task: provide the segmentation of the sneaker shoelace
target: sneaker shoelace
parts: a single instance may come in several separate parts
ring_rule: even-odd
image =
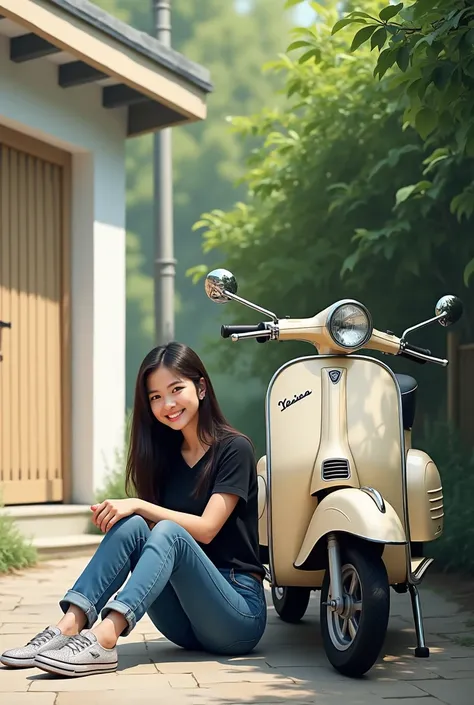
[[[73,654],[77,654],[93,644],[93,641],[85,635],[78,634],[78,635],[71,637],[68,642],[67,647],[71,650]]]
[[[47,628],[38,634],[26,644],[31,645],[35,647],[41,646],[45,644],[53,638],[55,634],[51,629]]]

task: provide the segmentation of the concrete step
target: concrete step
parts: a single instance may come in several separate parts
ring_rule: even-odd
[[[74,556],[92,556],[104,535],[85,534],[87,535],[71,535],[59,537],[33,538],[32,543],[37,550],[39,559],[44,560],[55,558],[70,558]]]
[[[90,521],[91,513],[89,505],[42,504],[36,505],[9,506],[0,509],[0,513],[11,517],[21,534],[37,548],[39,559],[92,555],[102,539],[103,534],[89,533],[92,526]]]
[[[63,537],[70,535],[80,535],[89,533],[91,512],[89,505],[42,504],[35,505],[8,506],[0,510],[2,514],[9,515],[15,522],[22,534],[27,538]]]

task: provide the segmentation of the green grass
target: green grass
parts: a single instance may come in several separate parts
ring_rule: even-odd
[[[14,569],[22,569],[36,564],[37,560],[37,553],[35,548],[21,534],[11,518],[0,513],[0,574],[4,574]],[[2,505],[0,502],[0,509]]]
[[[457,635],[452,638],[453,642],[460,646],[472,648],[474,647],[474,636],[470,635]]]

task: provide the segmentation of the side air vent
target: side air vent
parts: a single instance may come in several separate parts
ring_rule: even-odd
[[[322,462],[322,479],[326,481],[343,480],[349,479],[350,473],[349,460],[340,458],[342,459],[329,459]]]

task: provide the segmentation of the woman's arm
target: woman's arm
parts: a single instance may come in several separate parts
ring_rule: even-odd
[[[214,493],[209,500],[201,516],[170,510],[155,504],[136,498],[113,500],[106,500],[97,505],[93,505],[90,509],[94,512],[93,523],[105,533],[116,523],[123,518],[132,514],[138,514],[153,525],[164,520],[174,521],[188,531],[195,540],[203,544],[209,544],[220,530],[231,514],[238,502],[239,496],[229,493]]]
[[[131,514],[139,514],[150,524],[165,520],[174,521],[188,531],[194,539],[203,544],[209,544],[221,529],[235,508],[240,498],[247,503],[250,477],[256,473],[253,449],[246,437],[236,436],[226,445],[218,459],[218,464],[211,496],[201,516],[170,510],[158,505],[139,499],[106,500],[99,505],[94,505],[90,508],[94,511],[94,523],[104,532],[108,531],[117,521]]]
[[[154,523],[165,520],[173,521],[189,532],[194,539],[203,544],[209,544],[219,532],[233,511],[239,499],[238,495],[219,493],[215,493],[210,498],[201,516],[170,510],[143,500],[138,499],[136,513],[140,515],[145,519]]]

